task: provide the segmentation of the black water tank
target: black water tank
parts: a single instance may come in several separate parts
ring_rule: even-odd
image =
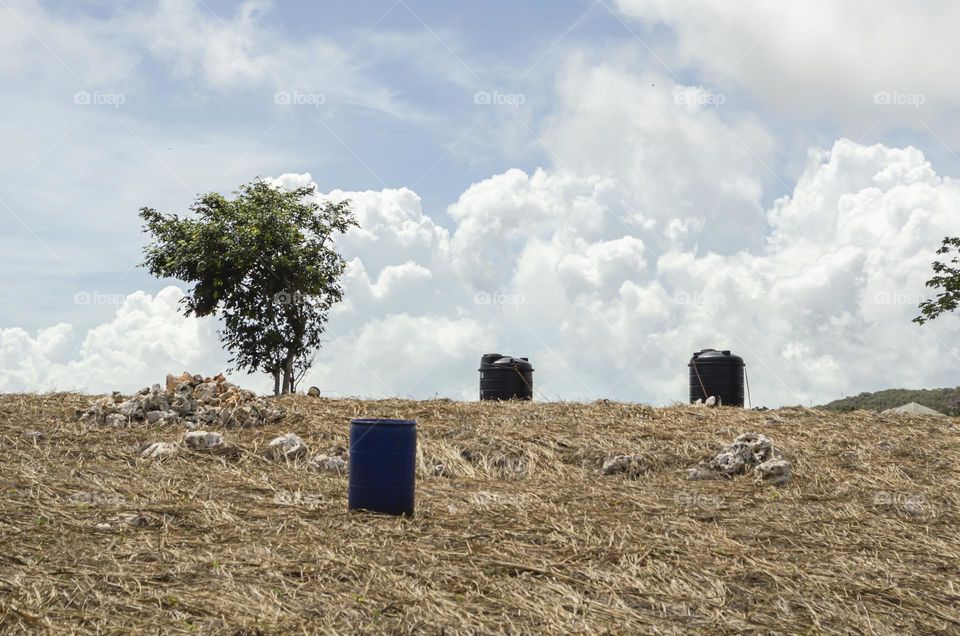
[[[742,358],[731,354],[730,350],[718,351],[711,348],[694,353],[688,365],[690,381],[689,392],[691,403],[713,396],[719,397],[722,405],[744,407],[744,370],[745,364]]]
[[[532,400],[533,394],[533,368],[527,358],[518,358],[492,353],[481,356],[480,373],[480,400],[504,400],[511,399]]]

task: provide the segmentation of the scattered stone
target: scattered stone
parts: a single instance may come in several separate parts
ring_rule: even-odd
[[[107,531],[111,530],[111,525],[108,523],[99,523],[94,526],[96,530],[103,531]]]
[[[306,445],[300,437],[292,433],[288,433],[272,439],[263,455],[271,459],[278,460],[293,460],[301,458],[307,454],[308,450]]]
[[[770,459],[756,466],[753,470],[758,482],[764,482],[779,486],[788,483],[791,478],[791,465],[789,461],[782,459]]]
[[[150,444],[141,454],[141,457],[146,458],[159,459],[176,455],[180,453],[181,447],[177,444],[169,442],[158,442]]]
[[[307,396],[316,398],[320,397],[321,393],[319,387],[311,386],[307,392]]]
[[[223,436],[217,432],[197,431],[193,431],[186,434],[184,438],[184,444],[189,448],[193,450],[214,450],[225,446],[225,442]]]
[[[644,471],[645,465],[642,457],[637,455],[617,455],[604,460],[601,469],[602,475],[612,475],[625,473],[633,477],[638,475]]]
[[[321,472],[332,473],[340,475],[346,474],[348,467],[348,461],[341,456],[335,455],[320,454],[314,457],[307,465],[308,470],[315,472]]]
[[[717,407],[722,405],[721,400],[719,396],[709,396],[704,400],[699,398],[691,404],[695,406]]]
[[[687,469],[686,474],[686,479],[696,481],[713,479],[716,475],[707,467],[702,465],[693,467]]]
[[[40,431],[27,431],[22,434],[22,437],[34,443],[38,443],[45,438],[45,434]]]
[[[153,520],[148,516],[142,513],[137,513],[139,514],[125,515],[122,517],[126,523],[136,528],[143,528],[152,524]]]

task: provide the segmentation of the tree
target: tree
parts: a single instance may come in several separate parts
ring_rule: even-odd
[[[274,394],[292,392],[314,361],[315,351],[319,348],[330,308],[343,297],[339,281],[347,262],[334,250],[333,237],[357,225],[348,201],[317,203],[313,186],[287,190],[275,187],[259,178],[240,187],[231,200],[216,192],[199,196],[190,209],[194,214],[189,218],[161,214],[146,206],[138,212],[154,241],[144,247],[144,265],[153,276],[175,278],[194,285],[181,301],[187,316],[219,315],[222,320],[221,339],[231,356],[232,369],[268,372],[274,379]]]
[[[932,267],[935,275],[926,283],[926,287],[943,290],[934,299],[924,301],[918,306],[922,313],[912,321],[921,325],[940,316],[941,314],[953,311],[960,307],[960,237],[946,237],[936,254],[946,257],[942,260],[933,261]],[[947,259],[948,255],[953,257]]]

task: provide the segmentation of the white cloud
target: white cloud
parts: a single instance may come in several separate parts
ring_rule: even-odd
[[[921,328],[911,323],[939,239],[955,231],[960,192],[957,181],[938,175],[919,150],[838,140],[830,149],[810,151],[806,166],[789,195],[764,206],[765,163],[775,156],[775,140],[750,117],[736,117],[702,105],[713,92],[608,65],[589,66],[574,58],[557,80],[558,104],[541,135],[556,164],[529,172],[513,168],[469,186],[449,208],[449,230],[423,212],[421,198],[409,188],[326,193],[323,198],[352,200],[362,227],[337,242],[349,265],[344,281],[346,300],[332,315],[327,342],[305,384],[348,394],[474,397],[478,355],[493,350],[532,358],[537,390],[549,398],[588,399],[603,397],[662,402],[685,399],[688,355],[701,347],[731,348],[747,359],[755,403],[816,402],[873,388],[955,384],[960,324],[950,317]],[[154,296],[131,294],[110,321],[77,339],[69,325],[58,325],[33,336],[14,328],[0,332],[0,390],[85,386],[91,390],[134,389],[182,369],[211,373],[223,364],[212,322],[180,319],[175,311],[179,291],[167,289]],[[285,187],[313,182],[310,174],[277,177]],[[254,388],[266,389],[266,381],[253,378]]]
[[[922,3],[865,0],[788,2],[704,0],[617,0],[617,6],[624,14],[669,35],[661,41],[658,53],[676,73],[683,67],[692,68],[706,78],[729,87],[740,86],[782,111],[808,119],[824,115],[865,126],[882,121],[919,126],[918,110],[929,120],[931,110],[946,116],[960,97],[960,89],[955,80],[958,70],[956,25],[960,19],[960,5],[946,0]],[[876,104],[873,98],[877,92],[890,94],[892,104]],[[911,95],[922,97],[921,109],[905,98]],[[900,95],[904,103],[896,106]]]

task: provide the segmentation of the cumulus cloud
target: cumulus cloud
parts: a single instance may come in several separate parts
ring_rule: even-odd
[[[70,324],[60,324],[41,330],[34,336],[19,328],[0,329],[0,391],[66,390],[107,391],[115,389],[133,390],[161,381],[167,372],[188,369],[210,372],[224,368],[225,360],[217,339],[215,323],[208,319],[184,318],[178,312],[178,303],[183,294],[179,288],[170,286],[153,295],[139,291],[121,299],[113,319],[90,330],[80,339]]]
[[[557,80],[558,106],[541,133],[556,163],[530,172],[513,168],[469,186],[448,208],[448,227],[424,213],[419,195],[407,188],[319,194],[323,199],[352,201],[362,227],[337,242],[349,264],[344,280],[346,300],[333,311],[325,345],[304,384],[342,394],[475,397],[479,355],[493,350],[532,358],[538,397],[553,399],[613,398],[664,403],[685,398],[689,354],[703,347],[731,348],[747,360],[754,404],[812,403],[863,390],[955,384],[960,322],[947,318],[921,328],[911,323],[939,239],[955,231],[960,192],[957,181],[938,175],[919,150],[839,140],[829,148],[810,150],[805,167],[788,195],[764,205],[764,162],[775,152],[771,136],[750,118],[722,117],[703,88],[574,59]],[[183,368],[212,373],[223,361],[211,321],[184,320],[176,315],[177,289],[166,289],[157,295],[133,294],[112,319],[79,339],[68,325],[58,325],[33,336],[14,328],[0,333],[3,362],[0,389],[84,386],[92,390],[132,389]],[[313,182],[310,174],[285,174],[274,181],[284,188]]]

